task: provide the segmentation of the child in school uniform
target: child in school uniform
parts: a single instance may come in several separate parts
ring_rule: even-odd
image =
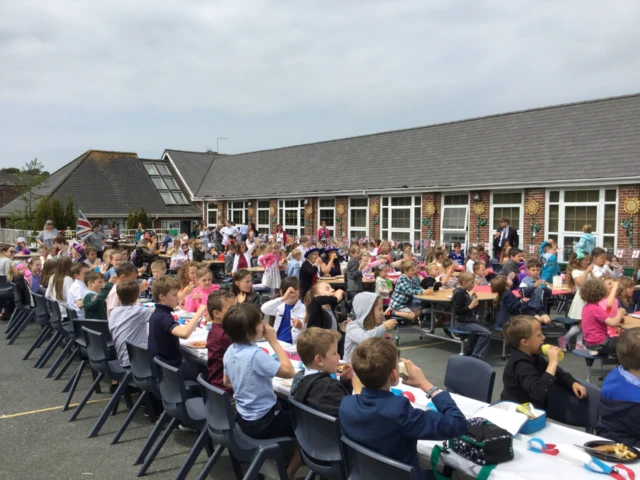
[[[536,318],[541,324],[546,325],[551,324],[551,319],[547,313],[547,295],[549,294],[546,282],[540,278],[541,265],[538,259],[530,259],[527,263],[527,271],[528,275],[522,279],[519,286],[520,288],[522,303],[522,313],[525,315],[530,315]]]
[[[198,325],[201,319],[206,313],[206,305],[201,305],[196,313],[188,323],[182,325],[174,320],[173,311],[178,305],[179,282],[174,277],[164,276],[154,282],[152,293],[155,304],[155,309],[149,320],[148,347],[150,358],[157,357],[164,362],[181,370],[185,380],[196,380],[199,373],[198,369],[194,363],[183,361],[179,340],[189,338]]]
[[[295,249],[291,252],[291,260],[289,261],[285,270],[285,275],[288,277],[295,277],[299,278],[300,274],[302,252],[299,248]]]
[[[452,307],[455,314],[455,328],[462,330],[472,332],[474,337],[472,340],[473,349],[471,356],[481,359],[486,356],[491,338],[491,332],[477,322],[476,314],[479,303],[476,294],[472,292],[474,285],[474,276],[467,271],[461,273],[458,278],[460,286],[454,290],[452,297]]]
[[[212,385],[225,391],[233,396],[233,390],[224,385],[224,369],[223,358],[227,350],[231,345],[231,341],[224,331],[222,325],[224,316],[229,309],[236,304],[236,298],[230,291],[215,291],[208,297],[207,304],[207,311],[212,322],[206,341],[208,354],[207,361],[207,381]]]
[[[501,394],[501,399],[515,402],[519,404],[526,403],[532,403],[535,408],[546,409],[548,395],[551,388],[564,388],[571,392],[580,400],[587,396],[586,388],[579,383],[568,373],[558,366],[560,350],[557,346],[549,346],[547,353],[548,361],[541,356],[541,348],[545,339],[539,322],[531,316],[521,315],[512,319],[503,326],[503,335],[512,347],[512,352],[503,373],[503,382],[504,388]]]
[[[118,283],[126,281],[136,281],[138,274],[138,270],[131,262],[124,262],[116,269],[115,274],[117,279],[110,291],[106,300],[107,318],[112,310],[118,306],[120,306],[120,302],[117,293],[117,289],[116,287]],[[141,282],[140,287],[141,292],[145,292],[148,288],[148,283],[146,280]]]
[[[256,439],[266,439],[280,437],[293,437],[294,433],[291,415],[280,403],[274,392],[272,382],[273,377],[292,379],[296,372],[290,360],[278,340],[275,330],[263,322],[260,310],[254,304],[244,303],[230,308],[223,320],[223,328],[232,343],[224,355],[224,385],[234,390],[237,414],[236,420],[245,434]],[[288,475],[291,479],[302,464],[297,448],[287,468]],[[257,346],[255,342],[259,341],[264,337],[277,356],[277,360]]]
[[[473,265],[478,261],[478,251],[477,247],[472,247],[468,250],[468,254],[467,259],[465,265],[465,270],[470,273],[474,273],[473,269]]]
[[[75,311],[79,319],[85,319],[85,313],[82,306],[84,297],[87,291],[87,287],[85,281],[85,275],[89,270],[89,265],[78,263],[72,266],[71,271],[74,281],[67,294],[66,305],[69,308]]]
[[[337,373],[340,359],[338,351],[338,344],[341,338],[339,332],[312,327],[299,335],[297,345],[297,352],[305,366],[305,370],[297,373],[294,378],[290,395],[296,400],[330,416],[337,417],[342,399],[354,393],[359,394],[362,388],[361,384],[353,374],[353,370],[350,364],[343,364],[339,380],[334,377]]]
[[[105,283],[102,273],[89,270],[85,275],[85,281],[87,288],[83,301],[83,307],[85,318],[90,319],[107,320],[107,311],[106,300],[111,290],[114,285],[109,282]]]
[[[394,344],[381,338],[371,338],[360,344],[353,353],[353,366],[355,373],[364,387],[359,395],[348,395],[342,401],[338,412],[343,434],[359,444],[389,458],[414,467],[420,479],[433,478],[432,472],[422,470],[419,461],[417,446],[417,440],[444,440],[457,437],[467,432],[468,426],[466,418],[458,408],[449,393],[441,391],[426,379],[422,371],[409,360],[403,358],[409,378],[402,383],[423,390],[436,407],[438,411],[426,410],[412,407],[409,401],[404,395],[396,396],[389,389],[399,384],[398,350]]]
[[[362,256],[360,247],[356,245],[352,245],[348,250],[349,256],[349,260],[347,266],[347,273],[346,278],[347,288],[347,292],[354,295],[364,290],[362,282],[363,275],[362,271],[367,267],[369,256]]]
[[[197,286],[190,295],[187,296],[184,302],[184,310],[188,312],[196,312],[200,306],[206,306],[207,300],[209,294],[220,289],[220,286],[212,284],[213,278],[212,272],[207,268],[201,268],[197,271],[196,278]]]
[[[240,269],[233,275],[231,289],[232,294],[236,297],[237,304],[247,302],[252,303],[259,307],[261,306],[261,301],[259,293],[253,290],[253,280],[252,273],[246,269]]]
[[[511,290],[511,279],[502,275],[498,275],[490,282],[491,286],[491,292],[497,294],[497,297],[494,302],[494,307],[496,311],[495,317],[496,321],[496,325],[501,327],[509,321],[514,316],[521,314],[521,307],[522,305],[519,299],[517,299]]]
[[[487,273],[486,264],[481,261],[476,261],[473,265],[472,270],[473,275],[474,273],[474,284],[478,286],[485,286],[489,284],[489,282],[487,279]]]
[[[281,296],[265,303],[260,310],[267,315],[275,316],[275,320],[272,326],[276,332],[278,340],[293,344],[295,344],[299,335],[304,328],[304,319],[306,315],[306,308],[299,298],[300,294],[299,281],[296,277],[285,277],[282,281],[280,289]]]
[[[397,327],[397,320],[390,319],[383,322],[384,318],[382,298],[375,294],[370,292],[361,292],[355,296],[353,303],[353,307],[356,319],[348,324],[346,329],[344,353],[343,359],[350,363],[352,354],[356,347],[366,339],[376,337],[381,337],[391,341],[392,337],[388,332]]]
[[[455,262],[459,265],[464,267],[464,262],[465,258],[464,253],[461,249],[461,243],[456,241],[453,245],[453,250],[449,253],[448,258]]]
[[[626,314],[626,310],[622,307],[608,315],[599,304],[606,295],[607,291],[603,282],[595,279],[590,279],[585,282],[580,291],[580,294],[585,304],[582,311],[582,328],[584,336],[584,341],[588,349],[603,354],[610,355],[615,353],[617,337],[609,337],[607,330],[608,326],[615,327],[620,324]]]

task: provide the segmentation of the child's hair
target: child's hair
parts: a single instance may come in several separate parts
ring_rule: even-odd
[[[403,273],[413,268],[415,268],[415,263],[411,260],[403,260],[400,265],[400,271]]]
[[[627,277],[623,277],[619,279],[619,284],[618,291],[616,296],[622,306],[625,310],[629,305],[629,300],[626,295],[626,290],[634,287],[635,283],[631,278]]]
[[[348,250],[349,257],[357,254],[360,253],[361,250],[359,245],[351,245]]]
[[[263,321],[260,309],[252,303],[244,302],[243,303],[232,306],[224,316],[222,325],[225,332],[229,338],[233,343],[246,344],[250,343],[257,333],[257,328]]]
[[[474,280],[474,275],[467,271],[463,271],[465,272],[461,272],[458,278],[458,279],[460,286],[463,282],[472,281]]]
[[[116,270],[116,276],[119,277],[124,276],[122,275],[128,276],[138,272],[138,271],[134,264],[130,262],[123,262]]]
[[[72,277],[75,279],[76,276],[81,274],[83,270],[89,270],[90,268],[86,263],[82,262],[81,263],[77,263],[72,265],[70,272]]]
[[[188,278],[188,274],[190,267],[194,267],[198,268],[199,264],[197,262],[189,261],[183,264],[179,271],[178,276],[178,280],[181,288],[184,288],[188,286],[190,282]]]
[[[236,252],[237,249],[236,248],[235,242],[231,242],[231,240],[227,245],[227,247],[226,248],[228,253],[231,253],[231,251]]]
[[[514,348],[519,348],[521,340],[530,338],[533,333],[533,326],[534,322],[537,322],[534,317],[525,315],[518,315],[509,320],[502,328],[503,335],[508,343]]]
[[[593,228],[591,224],[585,224],[582,229],[583,232],[586,233],[592,233]]]
[[[445,258],[441,263],[444,270],[448,269],[452,264],[453,266],[453,262],[451,259],[447,258]]]
[[[103,263],[110,267],[111,256],[114,251],[113,249],[108,249],[103,252]]]
[[[478,248],[474,246],[473,246],[469,248],[468,252],[468,256],[472,254],[475,250],[476,253],[478,253]]]
[[[607,293],[606,288],[603,282],[597,279],[588,279],[583,285],[580,290],[580,295],[585,303],[597,303],[606,297]]]
[[[263,243],[262,243],[254,250],[256,250],[256,254],[257,256],[261,256],[265,254],[267,250],[267,244]]]
[[[54,273],[57,262],[57,259],[50,259],[45,261],[43,266],[40,280],[40,284],[44,287],[48,286],[49,280]]]
[[[66,301],[63,288],[64,284],[64,278],[71,275],[72,260],[68,257],[64,256],[57,260],[53,274],[53,285],[56,295],[56,299],[59,301]]]
[[[94,247],[90,246],[86,246],[88,247],[85,247],[85,255],[89,254],[90,253],[96,253],[97,255],[97,251]]]
[[[490,283],[492,293],[496,293],[497,297],[494,301],[494,307],[498,309],[502,295],[508,290],[508,277],[503,275],[499,275],[492,279]]]
[[[514,247],[511,247],[508,254],[510,259],[511,258],[514,257],[519,254],[522,253],[522,250],[518,248]]]
[[[479,254],[485,252],[485,249],[483,245],[478,245],[476,248]]]
[[[213,311],[222,311],[225,301],[230,300],[235,300],[235,296],[231,292],[227,290],[220,290],[212,292],[208,297],[207,302],[207,311],[210,317],[213,318]]]
[[[363,321],[363,326],[364,330],[371,330],[377,326],[374,316],[374,310],[378,304],[382,302],[382,297],[377,295],[371,309]]]
[[[461,248],[461,243],[459,242],[454,242],[453,245],[454,250],[456,248]]]
[[[484,266],[485,266],[485,263],[482,261],[475,261],[473,265],[473,272],[476,273]]]
[[[84,279],[85,283],[87,286],[91,283],[97,281],[95,280],[104,279],[104,275],[102,273],[91,270],[91,271],[87,272]]]
[[[302,252],[298,249],[294,249],[291,253],[292,258],[296,260],[300,260],[302,255]]]
[[[135,281],[126,281],[117,285],[116,292],[121,304],[125,306],[133,305],[139,297],[140,292],[140,288],[139,284]]]
[[[199,268],[196,273],[196,279],[198,280],[207,276],[211,276],[213,279],[213,275],[210,269],[208,268]]]
[[[622,332],[617,342],[616,352],[620,364],[624,369],[628,371],[632,369],[636,370],[640,368],[640,328],[632,328]]]
[[[374,271],[374,278],[378,278],[382,272],[383,271],[388,270],[388,266],[384,263],[377,266]]]
[[[434,262],[427,265],[427,271],[431,276],[431,272],[435,269],[441,267],[435,262]]]
[[[315,327],[311,327],[304,331],[298,336],[296,346],[298,354],[304,364],[308,367],[312,365],[316,356],[325,357],[333,345],[341,339],[341,335],[338,331]]]
[[[161,270],[166,272],[166,262],[163,260],[157,260],[153,262],[152,262],[150,267],[151,267],[152,272],[154,270]]]
[[[295,290],[300,290],[300,286],[299,277],[289,276],[283,279],[280,286],[280,295],[284,295],[286,291],[290,288],[292,288]]]
[[[179,291],[180,287],[180,283],[174,278],[170,276],[164,276],[155,280],[152,285],[152,295],[155,302],[160,302],[160,295],[162,294],[166,295],[172,291],[175,290]]]
[[[571,257],[567,266],[565,274],[567,286],[571,289],[575,289],[576,285],[575,281],[572,275],[572,271],[579,268],[580,263],[586,259],[588,262],[590,259],[589,255],[585,253],[583,254],[583,258],[578,258],[577,253],[573,253]]]
[[[359,344],[354,351],[352,355],[352,364],[357,376],[365,387],[375,389],[380,389],[388,382],[389,376],[393,370],[397,368],[398,360],[398,351],[396,345],[383,338],[370,338]]]
[[[309,238],[306,236],[302,236],[300,239],[300,244],[302,244],[309,241]]]
[[[61,235],[58,235],[54,237],[54,245],[55,243],[62,244],[67,244],[67,241],[65,237]]]
[[[237,281],[240,281],[247,277],[253,274],[247,269],[238,269],[233,276],[232,281],[231,290],[234,296],[238,296],[241,293],[243,293],[236,284]]]
[[[534,268],[542,268],[541,262],[537,259],[536,258],[532,258],[527,261],[526,267],[527,269]]]
[[[592,249],[591,254],[592,259],[594,259],[597,257],[604,255],[606,256],[606,252],[607,253],[605,249],[598,247],[596,247]]]

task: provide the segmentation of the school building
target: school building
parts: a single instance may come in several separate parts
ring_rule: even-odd
[[[291,236],[314,235],[323,220],[338,238],[370,237],[412,242],[416,248],[457,241],[469,245],[478,243],[491,245],[500,217],[507,216],[520,235],[520,246],[528,255],[546,238],[555,238],[562,247],[559,260],[566,261],[585,224],[592,224],[598,244],[616,252],[624,265],[635,263],[634,252],[639,249],[640,175],[640,94],[636,94],[514,112],[395,131],[233,155],[165,150],[159,160],[139,160],[135,154],[110,154],[135,157],[136,171],[95,168],[93,178],[84,178],[82,190],[72,192],[75,203],[82,206],[88,194],[96,203],[90,214],[114,216],[116,212],[106,206],[113,201],[128,207],[120,212],[139,207],[147,194],[141,194],[138,183],[155,189],[158,208],[147,210],[157,215],[157,221],[180,222],[181,229],[197,217],[212,226],[228,219],[241,224],[254,222],[263,234],[281,224]],[[102,185],[120,182],[111,199]],[[2,219],[15,201],[0,209]],[[87,152],[90,158],[107,153]]]

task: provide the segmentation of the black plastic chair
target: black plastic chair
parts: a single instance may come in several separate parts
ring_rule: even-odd
[[[17,285],[10,283],[14,299],[13,298],[14,309],[6,330],[6,337],[8,340],[8,345],[12,345],[19,336],[26,328],[30,322],[34,319],[35,314],[33,309],[28,305],[24,305],[19,294]]]
[[[53,330],[50,324],[48,307],[44,296],[36,293],[32,294],[34,301],[34,311],[36,323],[41,326],[41,332],[28,350],[22,360],[28,359],[35,349],[40,347],[44,342],[48,336],[52,334]]]
[[[444,380],[444,385],[448,392],[456,393],[482,402],[491,403],[491,399],[493,391],[496,373],[489,364],[476,358],[456,355],[452,355],[448,360]]]
[[[148,448],[149,442],[170,418],[169,423],[163,433],[144,460],[143,464],[136,475],[143,477],[166,441],[170,433],[175,429],[179,422],[184,426],[200,433],[197,440],[175,478],[181,480],[186,478],[202,449],[206,448],[208,455],[213,454],[213,448],[206,430],[205,410],[202,398],[189,398],[182,372],[178,369],[161,361],[156,357],[154,361],[158,368],[158,385],[161,394],[164,412],[145,444],[143,451]]]
[[[66,339],[67,343],[56,359],[45,376],[46,379],[52,377],[55,372],[67,355],[70,355],[66,367],[71,363],[77,352],[77,348],[73,339],[73,330],[72,321],[78,318],[76,311],[58,303],[59,308],[64,310],[67,316],[62,318],[60,324],[60,332],[63,336],[63,343]],[[60,376],[56,376],[56,380],[60,378]],[[66,320],[62,321],[65,318]]]
[[[69,421],[75,420],[97,388],[96,387],[105,376],[111,379],[119,382],[119,386],[102,412],[96,423],[90,432],[87,438],[91,438],[97,435],[111,413],[117,411],[117,406],[123,394],[130,408],[133,404],[129,395],[126,390],[132,375],[130,371],[121,367],[118,360],[113,358],[113,356],[109,349],[105,336],[101,333],[82,326],[85,338],[90,367],[99,373],[94,382],[85,396],[75,409]]]
[[[40,355],[33,368],[43,368],[54,353],[57,348],[62,344],[65,338],[70,339],[70,335],[65,329],[62,324],[62,316],[58,302],[45,297],[45,301],[49,312],[49,316],[50,324],[55,333],[43,351],[41,351]]]
[[[338,419],[318,411],[289,397],[295,436],[300,445],[300,451],[303,462],[311,470],[305,480],[312,480],[316,475],[334,480],[347,480],[340,443],[341,431]]]
[[[206,464],[197,480],[205,480],[225,448],[229,449],[230,457],[236,478],[242,478],[239,462],[247,462],[251,464],[243,478],[248,479],[256,478],[261,467],[266,459],[273,459],[276,463],[280,478],[288,478],[285,463],[285,454],[293,451],[293,438],[283,437],[262,440],[254,439],[245,434],[235,420],[235,416],[227,393],[211,385],[199,375],[198,380],[202,388],[208,433],[214,443],[218,445]]]
[[[579,427],[583,427],[587,433],[594,433],[595,427],[599,417],[599,412],[600,388],[588,382],[578,382],[587,389],[587,398],[582,400],[578,399],[572,392],[555,384],[549,391],[546,411],[548,418],[572,426]]]
[[[386,480],[390,479],[399,480],[418,480],[418,475],[416,469],[412,466],[401,463],[379,454],[360,445],[347,437],[343,435],[341,438],[347,475],[348,480]]]

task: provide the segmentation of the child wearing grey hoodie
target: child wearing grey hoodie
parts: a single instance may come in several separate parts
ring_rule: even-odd
[[[397,321],[393,319],[382,321],[384,317],[382,299],[380,296],[370,292],[363,292],[356,295],[353,301],[353,307],[356,319],[347,325],[343,360],[347,362],[351,362],[351,356],[356,347],[362,342],[369,338],[378,337],[383,337],[391,340],[391,334],[387,333],[390,330],[396,328]]]

